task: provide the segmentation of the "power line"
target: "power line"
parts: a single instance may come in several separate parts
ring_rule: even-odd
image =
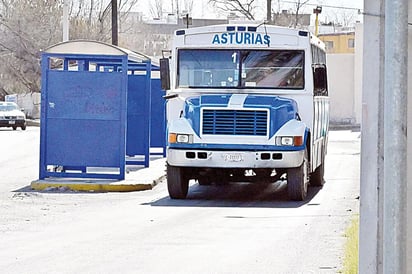
[[[339,6],[327,5],[319,4],[315,4],[307,3],[303,5],[314,6],[319,6],[331,8],[341,9],[354,10],[359,11],[362,9],[360,8],[349,7]],[[280,1],[284,3],[297,4],[297,2],[295,1]]]

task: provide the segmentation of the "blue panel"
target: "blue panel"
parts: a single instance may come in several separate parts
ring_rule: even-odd
[[[160,79],[152,79],[151,84],[152,82],[151,89],[151,123],[150,146],[153,147],[162,147],[164,150],[166,145],[165,126],[165,99],[162,97],[165,95],[165,91],[161,89],[161,83]]]
[[[47,119],[48,131],[46,140],[47,146],[46,161],[46,165],[70,166],[108,167],[118,167],[120,151],[119,141],[121,129],[119,123],[115,123],[99,120],[89,120],[83,119],[79,120],[63,119]]]
[[[69,66],[63,66],[65,70],[49,69],[49,58],[55,56],[51,54],[42,54],[42,85],[40,155],[40,179],[51,177],[104,178],[124,179],[125,163],[125,148],[127,77],[126,71],[127,63],[126,57],[112,59],[113,64],[122,72],[103,72],[89,71],[89,61],[110,63],[111,59],[107,56],[72,56],[56,55],[61,60],[76,60],[80,71],[68,71]],[[113,174],[113,169],[105,173],[104,169],[97,173],[87,173],[87,167],[105,168],[110,167],[119,171]],[[69,173],[67,169],[79,171],[79,173]],[[56,167],[61,167],[57,172]]]
[[[82,119],[111,120],[120,120],[121,92],[121,73],[101,73],[81,71],[50,71],[48,82],[48,97],[47,118]]]
[[[146,72],[146,75],[128,75],[128,91],[127,128],[126,156],[130,156],[145,155],[145,160],[144,165],[148,167],[149,161],[150,135],[150,72]]]

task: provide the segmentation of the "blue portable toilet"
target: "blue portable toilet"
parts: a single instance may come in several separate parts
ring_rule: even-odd
[[[151,60],[145,56],[122,48],[96,41],[76,40],[61,43],[48,48],[42,53],[42,89],[41,112],[40,165],[40,179],[51,177],[97,178],[124,179],[126,162],[125,157],[128,153],[126,147],[130,148],[132,154],[142,154],[144,158],[143,164],[148,167],[150,142],[151,68]],[[135,124],[139,124],[138,129],[140,135],[132,134]],[[131,71],[137,68],[145,73],[138,74]],[[129,125],[131,131],[126,131]]]

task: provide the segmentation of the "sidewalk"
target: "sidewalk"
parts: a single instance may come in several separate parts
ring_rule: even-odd
[[[125,192],[145,190],[151,189],[166,177],[166,173],[165,158],[151,160],[148,168],[139,168],[136,170],[130,171],[125,174],[125,180],[97,179],[83,178],[85,179],[77,178],[49,178],[42,180],[36,180],[31,183],[31,188],[39,191],[53,189],[69,189],[75,191],[98,192]]]

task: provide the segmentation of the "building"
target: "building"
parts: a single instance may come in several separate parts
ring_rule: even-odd
[[[319,34],[318,37],[324,42],[326,47],[327,53],[333,53],[331,54],[340,53],[354,53],[355,51],[355,33],[354,31],[350,31],[348,32],[343,32],[327,33]]]
[[[174,14],[168,14],[165,18],[161,19],[157,18],[149,21],[143,21],[141,16],[137,13],[130,13],[127,19],[122,24],[119,34],[119,39],[121,46],[132,49],[137,52],[140,52],[153,57],[161,57],[163,51],[171,50],[171,40],[175,31],[179,29],[204,26],[210,25],[225,24],[229,22],[229,19],[199,19],[179,17]]]
[[[276,13],[272,14],[272,23],[279,26],[292,27],[302,28],[306,29],[310,24],[310,20],[311,14],[296,14],[295,12],[284,10],[283,9],[281,13]]]

